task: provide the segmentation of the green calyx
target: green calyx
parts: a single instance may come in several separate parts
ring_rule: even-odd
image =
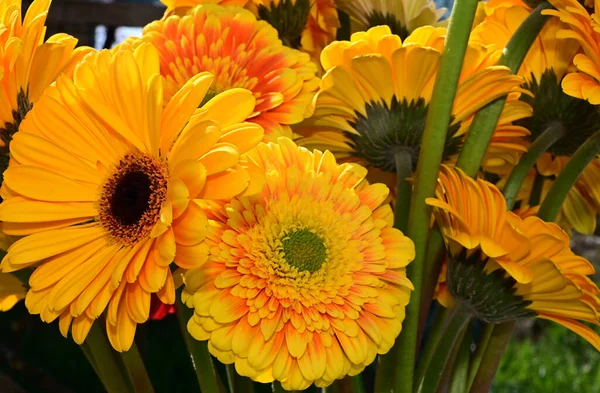
[[[404,150],[410,153],[413,172],[415,170],[421,147],[428,107],[423,98],[409,103],[404,99],[400,102],[394,97],[389,108],[386,103],[371,101],[365,105],[366,117],[358,112],[354,113],[356,120],[349,123],[359,134],[344,132],[352,149],[352,154],[365,160],[372,166],[388,172],[395,172],[396,168],[395,156],[397,152]],[[448,126],[443,158],[447,158],[459,152],[460,148],[460,138],[454,136],[461,125],[457,123]]]
[[[327,250],[321,238],[309,230],[301,229],[288,233],[282,240],[284,258],[289,265],[296,268],[299,272],[307,271],[312,273],[320,269],[322,265],[326,260],[327,256]]]
[[[369,28],[381,25],[387,25],[390,29],[392,33],[399,36],[403,41],[408,37],[410,33],[407,28],[397,19],[395,15],[389,13],[385,13],[385,14],[378,10],[375,10],[366,16]]]
[[[212,89],[209,89],[206,93],[199,107],[202,107],[213,98],[217,96],[219,93],[216,91]]]
[[[535,140],[553,123],[560,123],[565,129],[565,135],[547,150],[555,156],[570,156],[588,139],[596,132],[600,123],[600,112],[597,107],[584,100],[572,97],[564,93],[561,84],[553,70],[549,69],[544,72],[538,82],[532,75],[532,81],[524,86],[527,89],[533,93],[533,97],[523,94],[520,99],[531,105],[533,109],[533,116],[521,120],[515,123],[527,128],[531,133],[531,139]]]
[[[516,295],[515,280],[502,269],[498,269],[489,274],[483,271],[488,259],[482,259],[480,250],[468,257],[465,249],[459,255],[448,260],[447,277],[447,287],[456,300],[457,304],[477,318],[489,323],[504,323],[519,318],[535,316],[535,312],[526,308],[531,302],[523,299],[520,295]]]
[[[296,49],[300,48],[301,44],[301,36],[307,22],[310,11],[310,0],[282,0],[277,5],[273,5],[269,8],[263,5],[258,5],[258,14],[260,19],[266,21],[278,31],[279,37],[286,46]]]
[[[32,109],[33,105],[29,102],[28,93],[21,89],[17,97],[17,110],[12,111],[13,118],[13,122],[5,122],[4,127],[0,127],[0,137],[4,143],[6,147],[8,147],[13,136],[18,130],[21,123],[24,119],[28,112]]]

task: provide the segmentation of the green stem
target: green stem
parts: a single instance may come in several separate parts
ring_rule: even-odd
[[[506,323],[495,325],[488,344],[470,390],[470,393],[488,393],[506,347],[509,341],[515,325],[516,321],[512,321]]]
[[[471,351],[470,352],[471,340],[471,330],[468,326],[459,346],[457,356],[453,365],[451,378],[448,393],[466,393]]]
[[[420,328],[424,325],[429,315],[429,311],[440,274],[443,261],[445,254],[445,243],[439,227],[437,225],[431,230],[427,250],[427,254],[425,262],[425,273],[422,294],[421,303],[420,320],[419,324]],[[420,337],[419,335],[418,346],[420,345]]]
[[[358,375],[352,377],[353,388],[355,393],[365,393],[364,385],[363,380],[362,374],[358,374]]]
[[[541,196],[542,196],[543,188],[546,177],[538,173],[536,173],[533,185],[530,194],[528,201],[528,206],[536,206],[540,204]]]
[[[125,369],[128,374],[136,393],[154,393],[154,390],[142,359],[136,344],[134,342],[131,348],[126,352],[121,353],[121,359],[125,367]]]
[[[437,393],[447,393],[449,382],[451,378],[454,364],[458,356],[460,345],[455,345],[452,349],[445,369],[442,376],[441,381],[436,392]],[[463,329],[457,338],[455,343],[461,343],[467,333],[467,329]]]
[[[116,352],[112,348],[104,330],[97,320],[92,326],[84,343],[82,344],[86,348],[82,350],[86,356],[90,353],[94,361],[93,366],[108,393],[117,393],[134,392],[133,388],[119,363]]]
[[[250,378],[239,375],[236,371],[234,374],[234,387],[231,392],[240,393],[254,393],[254,383]],[[288,392],[294,392],[293,390]],[[274,381],[278,383],[280,382]]]
[[[565,135],[566,130],[561,122],[554,122],[547,127],[532,144],[527,151],[521,158],[519,162],[513,169],[510,174],[506,184],[503,189],[503,193],[507,204],[507,210],[512,210],[516,201],[517,195],[526,177],[541,155],[547,151],[551,146]]]
[[[176,296],[176,301],[177,315],[184,340],[190,356],[192,366],[196,374],[202,393],[219,393],[216,372],[213,365],[211,356],[208,350],[208,345],[207,341],[197,341],[190,335],[187,329],[188,320],[193,317],[193,311],[182,302],[180,292]]]
[[[496,100],[479,111],[474,118],[456,165],[466,172],[472,178],[478,171],[505,103],[506,97]],[[542,10],[553,8],[548,2],[543,2],[527,17],[515,32],[506,46],[499,64],[509,67],[513,75],[517,73],[528,51],[549,17],[541,14]]]
[[[228,384],[228,388],[230,393],[234,393],[235,392],[234,388],[235,384],[235,377],[236,373],[234,364],[227,364],[226,366],[225,364],[227,382]],[[274,383],[277,382],[276,380]]]
[[[441,381],[452,351],[456,344],[461,342],[457,340],[470,319],[470,315],[458,307],[454,311],[442,338],[440,341],[435,354],[425,374],[425,376],[420,383],[416,392],[421,393],[435,393]]]
[[[339,380],[339,385],[340,393],[355,393],[354,389],[355,385],[352,379],[352,377],[347,376]]]
[[[600,152],[600,131],[598,131],[593,135],[580,146],[567,163],[552,185],[539,209],[538,216],[545,221],[551,222],[555,220],[566,197],[589,162],[597,156]]]
[[[425,199],[434,195],[436,185],[454,100],[478,0],[457,0],[454,4],[436,79],[427,115],[420,154],[415,175],[416,182],[414,187],[407,229],[407,234],[414,241],[416,257],[408,266],[408,276],[415,288],[408,305],[402,331],[391,354],[395,359],[396,370],[393,391],[397,393],[411,393],[413,388],[413,376],[416,354],[421,297],[425,261],[431,218],[431,207],[425,203]],[[393,390],[388,387],[385,392]]]
[[[415,389],[423,384],[423,380],[433,358],[435,357],[437,348],[442,336],[445,332],[444,328],[446,324],[449,310],[439,305],[438,306],[434,315],[434,320],[430,330],[422,352],[420,356],[415,374]]]
[[[482,361],[493,332],[495,324],[486,324],[481,335],[477,344],[475,352],[473,356],[469,371],[467,382],[467,392],[472,388],[473,382],[478,371],[481,365]]]
[[[411,202],[412,185],[406,180],[411,177],[413,173],[412,166],[412,160],[410,152],[406,150],[400,150],[395,154],[396,170],[397,183],[396,190],[395,216],[394,223],[394,227],[404,232],[406,231]]]

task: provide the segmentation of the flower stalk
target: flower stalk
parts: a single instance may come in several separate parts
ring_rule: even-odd
[[[416,255],[414,260],[408,267],[408,276],[415,288],[406,310],[406,317],[402,331],[391,352],[396,366],[393,389],[397,393],[411,393],[413,388],[413,378],[418,336],[418,329],[425,261],[430,228],[431,208],[425,203],[425,199],[434,195],[439,170],[442,159],[447,130],[451,117],[451,113],[470,32],[477,6],[477,0],[457,0],[454,5],[451,17],[427,116],[420,154],[415,175],[416,182],[414,187],[407,229],[407,234],[414,242]],[[378,378],[386,378],[379,374]]]
[[[506,184],[503,189],[503,193],[505,198],[508,210],[511,210],[516,201],[517,195],[528,173],[543,153],[547,151],[551,146],[565,135],[566,129],[561,123],[556,122],[549,125],[545,131],[536,139],[525,154],[521,158],[519,162],[513,169],[510,174]]]
[[[435,357],[439,342],[440,342],[445,330],[446,323],[449,315],[449,310],[439,305],[438,306],[434,313],[433,322],[426,340],[425,345],[421,353],[415,374],[415,386],[420,386],[423,384],[423,380],[433,358]]]
[[[120,354],[123,365],[124,364],[126,372],[128,373],[130,380],[136,393],[154,393],[154,390],[147,372],[143,361],[136,344],[134,342],[129,350]]]

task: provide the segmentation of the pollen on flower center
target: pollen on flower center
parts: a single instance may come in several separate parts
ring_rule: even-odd
[[[166,198],[168,180],[167,169],[165,164],[150,157],[127,154],[118,164],[115,170],[105,183],[102,190],[99,220],[105,229],[119,242],[130,245],[149,235],[153,227],[159,219],[161,208]]]
[[[312,232],[306,229],[300,229],[287,234],[282,240],[283,251],[286,262],[300,271],[314,272],[320,269],[322,265],[327,259],[327,249],[321,238]]]

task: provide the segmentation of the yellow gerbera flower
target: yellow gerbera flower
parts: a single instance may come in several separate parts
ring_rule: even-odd
[[[495,186],[485,181],[471,179],[458,169],[451,169],[444,166],[441,171],[435,198],[428,198],[427,203],[433,206],[435,218],[443,233],[448,249],[448,260],[446,285],[459,306],[464,307],[476,317],[491,323],[499,323],[522,317],[533,316],[554,321],[568,328],[583,337],[600,350],[600,337],[591,329],[578,321],[599,324],[600,292],[588,276],[594,273],[594,268],[587,260],[574,254],[569,247],[569,236],[557,225],[532,216],[522,219],[511,212],[507,212],[503,196]]]
[[[293,129],[304,137],[299,144],[324,150],[328,149],[343,159],[357,161],[388,172],[395,172],[395,153],[400,150],[408,151],[415,166],[419,154],[427,111],[437,71],[446,32],[445,28],[423,27],[416,30],[403,42],[399,36],[391,34],[389,26],[378,26],[352,36],[351,41],[338,41],[327,47],[320,58],[326,71],[314,102],[314,115]],[[497,98],[519,91],[522,78],[510,74],[508,68],[496,65],[502,52],[472,43],[468,48],[453,109],[453,118],[449,126],[444,158],[451,161],[457,154],[474,113]],[[493,138],[489,152],[498,152],[503,150],[522,149],[521,144],[511,144],[499,128],[496,138],[502,138],[499,145]],[[520,117],[530,115],[529,107],[518,104],[505,112]],[[508,136],[513,137],[515,133],[527,133],[525,129],[511,126]],[[506,155],[502,153],[495,156],[500,159]]]
[[[88,52],[93,49],[88,47],[75,49],[78,40],[66,34],[57,34],[50,37],[44,42],[45,30],[45,23],[51,0],[36,0],[32,2],[22,20],[21,0],[3,0],[0,4],[0,43],[1,52],[0,57],[0,77],[2,84],[0,91],[0,145],[7,148],[13,135],[18,131],[19,125],[33,104],[37,102],[45,88],[51,84],[62,71],[67,71]]]
[[[600,121],[600,113],[592,104],[569,96],[568,90],[562,91],[570,75],[578,76],[583,74],[570,74],[565,76],[574,58],[578,58],[576,54],[580,47],[571,34],[564,31],[568,26],[557,18],[551,18],[545,25],[530,49],[518,73],[528,81],[522,86],[532,94],[520,96],[522,100],[532,106],[533,112],[531,117],[517,121],[516,124],[527,128],[532,135],[521,140],[521,144],[525,147],[539,136],[550,125],[559,124],[563,127],[565,136],[557,142],[541,157],[536,166],[539,177],[537,179],[539,195],[532,197],[536,204],[544,197],[553,180],[562,170],[569,158],[584,141],[595,132]],[[562,208],[558,222],[565,228],[573,228],[582,233],[591,233],[595,230],[597,210],[600,205],[600,185],[596,179],[600,179],[600,160],[595,160],[594,164],[589,165],[570,193]],[[473,30],[473,38],[485,44],[503,48],[519,26],[532,11],[524,2],[502,0],[490,4],[492,10],[482,23]],[[534,182],[535,177],[529,179]]]
[[[39,100],[23,122],[11,145],[12,160],[6,173],[1,195],[0,216],[6,234],[24,237],[10,246],[0,266],[4,273],[37,265],[30,279],[25,305],[32,314],[40,314],[43,321],[50,322],[59,317],[60,332],[66,336],[70,325],[75,342],[83,342],[92,324],[107,308],[106,325],[109,338],[115,350],[124,351],[131,346],[137,324],[148,320],[151,293],[156,293],[163,303],[173,303],[175,294],[170,265],[172,261],[184,269],[196,267],[205,261],[209,249],[203,242],[209,221],[198,204],[199,199],[220,200],[246,192],[254,192],[253,183],[260,189],[265,177],[240,156],[260,141],[264,135],[259,125],[242,122],[254,109],[254,98],[248,90],[231,89],[198,108],[213,81],[212,75],[204,73],[193,76],[163,108],[163,85],[159,70],[159,55],[149,43],[132,51],[124,49],[91,53],[76,67],[73,80],[63,75]]]
[[[209,4],[197,6],[182,17],[172,16],[164,20],[154,22],[144,27],[142,39],[133,43],[150,42],[160,51],[160,69],[166,80],[165,99],[169,98],[191,78],[200,72],[207,71],[216,75],[208,97],[216,95],[233,88],[245,88],[253,92],[256,99],[256,105],[247,120],[259,124],[264,128],[267,138],[275,139],[282,135],[292,136],[289,124],[301,122],[320,80],[315,76],[316,67],[304,53],[285,47],[278,38],[276,30],[264,21],[258,21],[249,11],[235,7],[224,7]]]
[[[435,2],[431,0],[336,0],[337,6],[351,17],[353,32],[364,31],[376,26],[383,25],[387,25],[390,29],[392,33],[399,36],[404,40],[417,28],[423,26],[440,26],[446,24],[448,21],[440,21],[447,11],[446,8],[437,8]]]
[[[188,325],[188,330],[197,340],[208,340],[209,351],[225,364],[235,363],[237,372],[260,382],[280,381],[285,390],[303,390],[313,383],[323,387],[344,376],[358,374],[380,354],[388,352],[399,333],[413,286],[406,276],[405,267],[414,257],[414,246],[411,240],[392,227],[392,210],[388,204],[382,204],[388,195],[388,188],[382,184],[368,185],[364,180],[368,170],[355,164],[337,164],[332,154],[300,148],[287,138],[280,138],[278,143],[261,144],[249,154],[267,174],[266,186],[258,196],[238,197],[221,205],[210,204],[206,209],[213,220],[208,238],[211,254],[207,263],[185,275],[184,301],[196,310]]]
[[[216,4],[226,6],[230,5],[244,7],[251,0],[160,0],[167,8],[165,12],[164,18],[174,14],[180,16],[184,16],[189,10],[197,5],[204,4]]]

